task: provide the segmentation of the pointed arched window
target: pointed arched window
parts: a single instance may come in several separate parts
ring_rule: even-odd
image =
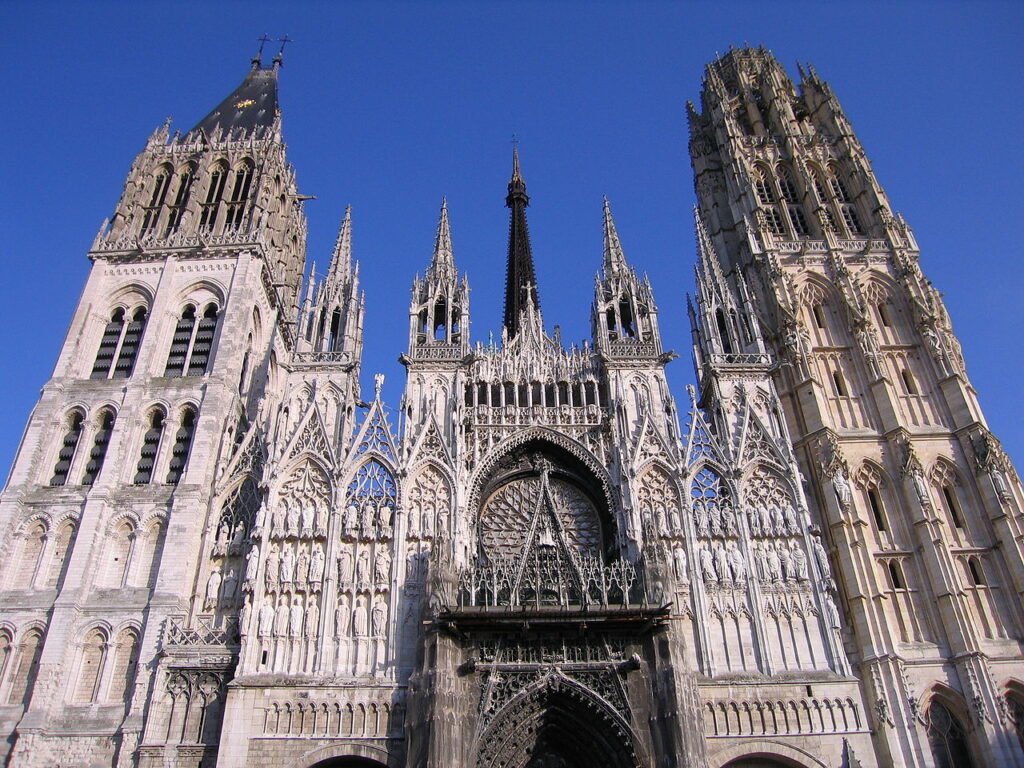
[[[781,215],[776,204],[776,197],[772,175],[766,168],[758,167],[754,173],[754,183],[757,200],[764,214],[768,229],[774,234],[784,234],[785,231]]]
[[[110,320],[105,327],[104,331],[96,357],[91,375],[92,379],[103,379],[108,377],[115,355],[120,344],[124,323],[125,312],[124,308],[118,307],[113,312]]]
[[[934,700],[928,710],[928,721],[927,736],[936,768],[969,768],[973,766],[964,729],[959,720],[940,702]]]
[[[878,531],[883,532],[887,530],[886,521],[881,498],[877,488],[872,487],[867,489],[867,496],[874,520]]]
[[[179,174],[177,187],[173,203],[169,208],[165,237],[177,231],[182,221],[184,213],[188,205],[195,170],[192,166],[188,166]]]
[[[68,416],[68,422],[62,440],[57,459],[50,482],[50,486],[62,486],[66,484],[69,472],[76,453],[83,429],[84,415],[82,411],[75,409]]]
[[[165,414],[161,408],[155,408],[150,412],[148,428],[144,435],[136,474],[134,478],[134,484],[146,484],[151,481],[155,463],[164,428]]]
[[[135,541],[135,526],[130,520],[122,520],[109,535],[108,550],[103,577],[103,584],[108,587],[119,588],[125,585],[128,572],[128,567]]]
[[[27,706],[29,701],[37,674],[42,647],[42,636],[39,630],[34,629],[27,631],[18,644],[13,668],[11,672],[7,698],[7,704]]]
[[[172,173],[170,168],[162,165],[153,181],[151,189],[151,194],[147,204],[144,209],[145,213],[140,231],[140,235],[146,236],[156,230],[167,193]]]
[[[59,586],[65,572],[76,531],[76,526],[73,521],[67,520],[59,526],[52,542],[45,587],[54,588]]]
[[[17,568],[12,572],[11,589],[29,589],[33,586],[36,573],[39,567],[42,554],[46,543],[47,529],[43,522],[37,521],[32,523],[23,537],[20,556],[17,561]]]
[[[147,310],[143,307],[139,307],[132,313],[130,322],[126,325],[115,365],[112,374],[112,378],[127,378],[132,374],[140,343],[147,319]]]
[[[205,199],[201,207],[200,229],[210,231],[215,229],[228,176],[228,168],[223,162],[215,164],[211,170]]]
[[[952,486],[947,483],[941,487],[941,492],[945,507],[955,527],[959,529],[963,527],[962,517],[956,493]]]
[[[780,188],[787,210],[793,230],[796,235],[801,236],[809,234],[806,218],[800,200],[797,188],[792,175],[787,167],[781,165],[777,168]]]
[[[99,415],[97,426],[89,456],[89,460],[86,465],[82,479],[82,485],[92,485],[96,480],[102,468],[113,429],[115,418],[113,410],[109,408],[104,408]]]
[[[215,334],[219,312],[216,303],[209,303],[197,323],[195,306],[190,304],[185,307],[176,325],[164,372],[164,376],[202,375],[207,371],[213,339]]]
[[[139,307],[129,314],[131,319],[126,323],[125,319],[128,315],[123,307],[118,307],[112,312],[111,319],[105,327],[90,377],[94,379],[117,378],[126,378],[131,375],[146,322],[147,312],[146,307]]]
[[[188,407],[182,411],[180,425],[175,434],[175,440],[172,447],[168,473],[166,482],[173,485],[178,483],[186,467],[194,434],[196,414],[194,408]]]
[[[252,164],[248,161],[244,161],[235,172],[231,190],[230,199],[227,206],[226,228],[236,228],[242,225],[246,209],[246,204],[250,195],[254,170]]]
[[[191,345],[195,326],[195,307],[191,305],[186,305],[176,325],[164,372],[164,376],[182,376],[185,369],[185,365]]]
[[[106,638],[100,630],[96,629],[90,632],[86,637],[82,645],[79,666],[79,672],[73,700],[77,703],[89,703],[97,701],[102,670],[106,655]]]
[[[189,376],[203,375],[207,371],[219,313],[216,304],[211,303],[205,309],[202,317],[198,322],[196,332],[188,362],[187,372]]]
[[[14,652],[12,638],[8,630],[4,629],[0,629],[0,686],[2,686],[9,663]]]
[[[137,633],[132,629],[123,630],[114,642],[109,685],[105,699],[113,703],[126,703],[131,694],[131,687],[134,682],[139,653]]]
[[[894,590],[905,589],[905,584],[899,563],[895,561],[889,561],[888,565],[888,569],[891,586]]]

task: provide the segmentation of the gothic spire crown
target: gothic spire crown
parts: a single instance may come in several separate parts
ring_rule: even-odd
[[[263,67],[259,53],[252,61],[252,66],[245,78],[224,100],[192,128],[191,132],[201,131],[207,136],[221,135],[228,136],[240,132],[246,136],[273,128],[279,114],[278,85],[279,57],[275,57],[273,67]]]
[[[530,308],[539,315],[540,308],[532,253],[525,211],[529,201],[526,191],[526,185],[521,173],[517,147],[513,146],[513,169],[505,205],[511,209],[504,314],[504,326],[510,339],[516,336],[519,330],[521,315]]]
[[[443,280],[451,280],[455,275],[454,257],[446,197],[442,201],[435,241],[433,255],[427,274],[428,279]]]

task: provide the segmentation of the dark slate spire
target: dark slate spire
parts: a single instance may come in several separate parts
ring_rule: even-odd
[[[260,56],[253,58],[251,69],[241,84],[222,102],[196,125],[192,131],[202,130],[208,137],[219,134],[227,136],[240,129],[246,135],[261,129],[269,129],[274,125],[278,112],[278,72],[281,61],[276,56],[273,67],[262,68]]]
[[[526,193],[526,185],[521,175],[517,148],[513,147],[513,173],[509,183],[506,204],[511,210],[504,312],[504,323],[509,339],[515,337],[519,329],[519,323],[521,314],[529,302],[539,311],[539,300],[525,210],[529,203],[529,199]]]

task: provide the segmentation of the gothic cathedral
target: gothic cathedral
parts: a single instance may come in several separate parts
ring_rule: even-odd
[[[707,66],[699,106],[689,105],[690,150],[696,186],[697,290],[688,307],[698,379],[680,413],[670,391],[653,287],[631,265],[605,200],[603,258],[594,287],[591,339],[571,346],[546,331],[527,224],[528,190],[516,154],[504,204],[511,210],[501,339],[471,343],[469,284],[454,260],[447,206],[442,204],[432,259],[412,285],[404,394],[394,411],[359,389],[365,301],[346,212],[327,272],[306,279],[306,221],[294,171],[285,156],[277,94],[280,58],[267,68],[258,57],[239,87],[188,133],[157,129],[133,164],[120,203],[92,241],[91,272],[54,371],[28,423],[0,508],[0,755],[14,768],[370,768],[871,768],[1024,768],[1024,492],[1010,461],[986,425],[940,295],[923,274],[910,227],[895,214],[833,92],[811,68],[794,84],[766,49],[736,49]]]

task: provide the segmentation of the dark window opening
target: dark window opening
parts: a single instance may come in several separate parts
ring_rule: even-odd
[[[734,351],[727,323],[723,312],[719,307],[715,311],[715,317],[724,354],[733,354]]]
[[[113,313],[110,321],[105,327],[90,378],[95,379],[103,379],[108,377],[121,337],[122,330],[124,325],[124,308],[116,308]]]
[[[936,768],[972,768],[973,764],[968,747],[965,732],[961,724],[944,705],[936,700],[929,706],[927,736]]]
[[[906,588],[903,580],[898,563],[890,561],[888,565],[888,569],[891,585],[894,590]]]
[[[955,527],[959,529],[963,528],[962,522],[960,514],[953,490],[947,485],[942,487],[943,497],[949,513]]]
[[[218,317],[218,310],[215,304],[209,304],[198,324],[188,366],[188,376],[204,375],[207,371]]]
[[[92,485],[98,477],[103,465],[114,423],[115,417],[112,411],[104,410],[100,418],[99,427],[95,435],[93,445],[90,451],[89,460],[86,466],[82,481],[82,485]]]
[[[907,368],[903,368],[901,371],[901,378],[903,382],[906,394],[913,395],[918,395],[919,391],[916,383],[912,375]]]
[[[249,198],[253,174],[253,167],[246,163],[236,171],[230,201],[227,206],[226,227],[231,228],[236,228],[240,226],[244,217],[247,202]]]
[[[152,412],[149,423],[149,427],[144,435],[136,474],[134,478],[134,484],[148,484],[151,480],[164,426],[164,413],[158,409]]]
[[[869,503],[877,529],[883,532],[887,530],[885,522],[885,518],[881,502],[878,491],[874,488],[870,488],[867,492]]]
[[[432,331],[435,340],[442,341],[446,341],[447,311],[447,304],[442,300],[436,303],[434,307],[433,327]]]
[[[175,328],[164,374],[166,376],[181,376],[184,371],[185,362],[187,357],[195,323],[195,308],[191,305],[187,305],[183,311],[181,317],[178,321]]]
[[[115,366],[111,378],[127,378],[131,376],[137,356],[140,342],[144,330],[147,317],[147,309],[139,307],[134,313],[131,320],[126,326]]]
[[[891,316],[888,307],[887,302],[880,302],[877,306],[877,310],[881,324],[885,327],[888,328],[892,327]]]
[[[809,234],[809,228],[802,207],[797,204],[792,204],[787,207],[795,234],[805,236]]]
[[[175,232],[179,227],[188,204],[193,178],[192,168],[180,173],[177,190],[173,204],[170,208],[166,227],[165,236],[169,235]]]
[[[825,329],[826,325],[824,309],[821,304],[816,304],[812,306],[812,312],[815,322],[816,327],[820,329]]]
[[[202,210],[200,222],[200,229],[211,230],[215,228],[221,202],[227,178],[227,170],[223,165],[218,165],[212,171],[205,201],[202,205]]]
[[[844,380],[841,373],[835,370],[832,374],[833,383],[836,395],[842,397],[848,396],[848,391]]]
[[[986,583],[979,563],[976,558],[969,558],[967,562],[973,584],[977,586],[985,585]]]
[[[340,346],[339,335],[341,319],[341,315],[339,310],[335,310],[332,314],[327,347],[327,351],[336,351]]]
[[[68,429],[64,435],[58,457],[50,483],[51,486],[62,486],[66,484],[69,471],[76,452],[83,428],[84,416],[80,411],[74,411],[71,416]]]
[[[168,473],[166,483],[171,484],[177,484],[181,477],[187,464],[190,449],[194,435],[195,413],[192,409],[186,409],[182,415],[180,426],[175,435],[175,441],[172,447]]]
[[[636,331],[634,327],[631,308],[628,301],[622,299],[619,305],[619,313],[623,331],[627,337],[635,337]]]
[[[162,170],[155,179],[152,194],[148,204],[145,208],[145,212],[140,234],[145,235],[155,229],[161,212],[170,182],[170,172]]]

